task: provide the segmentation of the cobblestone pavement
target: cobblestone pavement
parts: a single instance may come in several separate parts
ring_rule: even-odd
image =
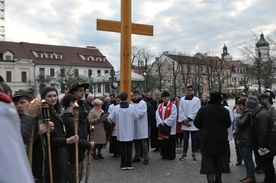
[[[122,170],[119,168],[120,162],[120,157],[115,158],[110,154],[108,152],[108,147],[102,150],[103,156],[106,158],[102,160],[92,160],[91,165],[89,180],[90,183],[105,183],[109,182],[120,183],[175,183],[179,182],[190,183],[207,183],[206,176],[199,173],[201,162],[201,157],[200,153],[197,153],[197,161],[192,160],[191,152],[191,148],[189,148],[188,153],[188,159],[185,161],[181,161],[177,160],[182,156],[182,149],[177,147],[176,152],[176,160],[162,160],[160,156],[159,152],[153,152],[151,148],[149,155],[149,165],[143,165],[143,158],[141,158],[141,162],[133,164],[134,169],[130,170]],[[245,165],[235,166],[236,158],[233,141],[230,142],[231,152],[231,160],[230,165],[231,173],[222,175],[222,183],[238,183],[240,179],[245,177]],[[263,180],[264,176],[263,174],[256,174],[257,183]],[[230,108],[233,104],[233,101],[229,101]],[[84,182],[85,178],[85,174],[82,180]],[[134,155],[134,148],[133,153]]]
[[[197,153],[197,161],[193,161],[191,155],[190,148],[188,154],[188,159],[184,161],[178,161],[182,154],[182,149],[177,147],[176,154],[176,160],[162,160],[160,156],[159,152],[154,152],[150,149],[149,158],[149,165],[143,165],[143,158],[141,158],[141,162],[137,163],[133,163],[134,169],[130,170],[122,170],[119,168],[120,162],[120,157],[115,158],[110,154],[108,152],[108,148],[103,150],[103,154],[106,159],[100,160],[92,160],[91,164],[89,180],[90,183],[105,183],[109,182],[124,183],[175,183],[179,182],[192,183],[203,183],[207,182],[205,175],[199,174],[200,167],[201,163],[201,157],[200,153]],[[223,183],[238,183],[240,179],[245,177],[245,165],[235,166],[236,157],[232,140],[230,143],[231,151],[231,160],[230,165],[231,173],[222,175],[222,179]],[[257,183],[263,181],[263,174],[256,174]],[[83,176],[83,183],[85,179]],[[134,154],[134,148],[133,151]]]

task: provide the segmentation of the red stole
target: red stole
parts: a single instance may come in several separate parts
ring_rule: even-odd
[[[169,101],[167,105],[165,110],[164,119],[163,118],[163,104],[165,103],[160,104],[158,108],[159,115],[160,117],[163,121],[169,117],[171,113],[173,103]],[[159,129],[158,134],[158,140],[169,139],[169,136],[161,134]]]

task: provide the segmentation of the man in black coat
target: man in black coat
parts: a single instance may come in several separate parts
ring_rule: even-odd
[[[79,120],[80,132],[83,137],[87,137],[88,133],[87,132],[87,125],[88,127],[87,120],[88,114],[89,114],[85,107],[82,105],[84,105],[84,101],[82,100],[84,96],[85,92],[85,91],[89,86],[89,84],[87,83],[77,83],[73,85],[69,91],[69,93],[70,93],[76,96],[78,100],[79,110]]]
[[[273,163],[273,161],[275,153],[275,142],[272,138],[271,140],[269,135],[274,132],[274,123],[267,111],[264,107],[260,105],[258,99],[255,97],[248,97],[245,104],[248,109],[252,114],[253,133],[255,145],[259,150],[260,152],[264,152],[264,154],[267,150],[272,151],[266,155],[262,156],[263,163],[265,176],[264,182],[267,183],[275,183],[275,171]]]
[[[231,126],[231,121],[229,113],[227,109],[222,106],[223,98],[222,94],[219,92],[214,92],[210,94],[210,100],[207,105],[201,107],[198,112],[194,120],[194,125],[200,130],[201,140],[201,148],[202,160],[200,174],[206,174],[208,183],[213,183],[215,178],[215,182],[221,183],[221,177],[222,173],[230,173],[229,162],[227,155],[229,148],[228,137],[228,133],[227,129]]]

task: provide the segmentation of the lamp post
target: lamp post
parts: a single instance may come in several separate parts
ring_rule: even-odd
[[[234,76],[234,87],[235,97],[237,97],[236,84],[236,74],[232,75]]]
[[[144,78],[144,93],[148,92],[147,91],[147,73],[144,72],[143,74]]]

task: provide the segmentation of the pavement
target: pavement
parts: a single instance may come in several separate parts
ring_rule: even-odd
[[[108,154],[109,148],[107,144],[107,148],[102,150],[102,153],[105,159],[99,160],[94,160],[92,159],[90,168],[89,183],[97,182],[98,183],[105,183],[109,182],[116,183],[175,183],[179,182],[190,183],[206,183],[207,181],[206,176],[199,173],[201,164],[201,157],[200,153],[196,153],[197,157],[197,161],[192,160],[191,148],[189,148],[188,153],[188,159],[184,161],[178,161],[182,154],[182,148],[176,148],[176,160],[162,160],[159,152],[153,152],[153,149],[150,149],[149,156],[149,165],[143,165],[143,158],[141,158],[141,162],[137,163],[133,163],[134,168],[131,170],[122,170],[119,168],[120,162],[120,157],[114,158],[112,154]],[[230,173],[222,175],[222,183],[238,183],[240,179],[246,177],[246,172],[244,164],[237,166],[235,165],[236,157],[233,139],[230,143],[231,152]],[[264,174],[256,174],[256,179],[258,183],[263,181],[264,177]],[[233,100],[228,101],[230,108],[235,104]],[[84,175],[82,182],[84,182],[85,178],[85,170]],[[85,161],[85,169],[87,164]],[[133,150],[133,156],[134,154],[134,148]]]

